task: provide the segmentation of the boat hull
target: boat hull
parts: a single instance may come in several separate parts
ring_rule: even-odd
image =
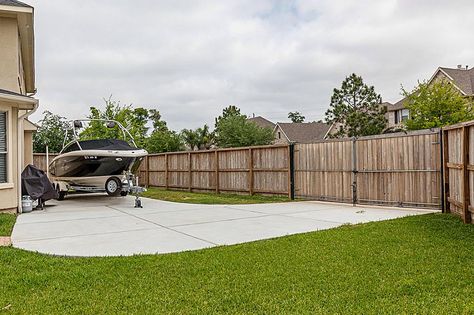
[[[146,151],[142,150],[132,151],[121,151],[84,150],[80,151],[69,152],[58,156],[50,163],[49,169],[52,179],[56,181],[62,181],[72,186],[77,186],[103,188],[107,179],[114,176],[118,177],[122,180],[126,180],[125,175],[128,173],[133,173],[137,171],[144,156],[146,156]]]

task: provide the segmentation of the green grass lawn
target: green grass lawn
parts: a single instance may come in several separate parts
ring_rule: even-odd
[[[251,204],[264,203],[285,202],[292,201],[286,196],[268,196],[254,195],[252,196],[248,195],[226,194],[204,193],[199,193],[183,191],[172,191],[159,188],[150,187],[147,192],[143,193],[143,197],[175,202],[202,204]]]
[[[11,234],[16,218],[15,220],[15,215],[9,214],[0,213],[0,236],[8,236]]]
[[[47,256],[10,248],[0,248],[0,310],[5,307],[12,313],[39,314],[73,313],[77,314],[156,313],[190,314],[229,313],[273,314],[292,313],[360,313],[370,314],[391,313],[409,313],[457,314],[474,312],[474,225],[463,225],[454,215],[430,214],[382,222],[365,224],[238,245],[175,254],[109,258],[68,258]]]

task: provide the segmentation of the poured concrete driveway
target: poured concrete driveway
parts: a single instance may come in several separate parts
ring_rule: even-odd
[[[60,202],[52,201],[44,211],[37,211],[19,216],[12,235],[12,242],[15,247],[50,254],[80,256],[100,256],[166,253],[199,249],[219,245],[234,244],[292,234],[333,228],[346,223],[361,223],[427,213],[421,210],[405,210],[344,205],[331,203],[307,202],[249,205],[198,205],[167,202],[148,199],[143,199],[144,209],[133,209],[133,197],[112,198],[101,195],[69,196],[65,201]]]

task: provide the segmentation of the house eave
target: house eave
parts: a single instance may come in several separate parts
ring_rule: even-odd
[[[15,13],[29,13],[33,14],[34,10],[34,8],[33,7],[21,6],[20,6],[0,5],[0,11]]]
[[[25,96],[7,94],[3,93],[0,93],[0,102],[8,103],[10,105],[19,109],[30,110],[34,108],[35,104],[37,104],[38,100],[37,99]]]

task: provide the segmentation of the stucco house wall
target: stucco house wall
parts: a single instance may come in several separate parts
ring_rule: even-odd
[[[28,120],[24,120],[24,156],[23,167],[25,167],[30,164],[33,164],[33,137],[38,127],[36,124],[34,124]],[[21,110],[20,113],[22,112]]]
[[[24,165],[31,163],[33,158],[32,141],[35,126],[19,116],[31,112],[38,106],[38,101],[26,94],[35,92],[34,73],[34,47],[33,8],[27,5],[16,2],[11,5],[6,1],[2,1],[0,7],[0,111],[6,113],[5,123],[5,134],[0,134],[0,136],[5,136],[6,142],[6,167],[2,170],[6,170],[6,180],[0,184],[0,212],[15,212],[20,210],[20,187],[19,178]]]
[[[19,37],[17,19],[5,17],[0,17],[0,88],[10,91],[20,93],[20,88],[19,79],[20,75],[19,58]]]

